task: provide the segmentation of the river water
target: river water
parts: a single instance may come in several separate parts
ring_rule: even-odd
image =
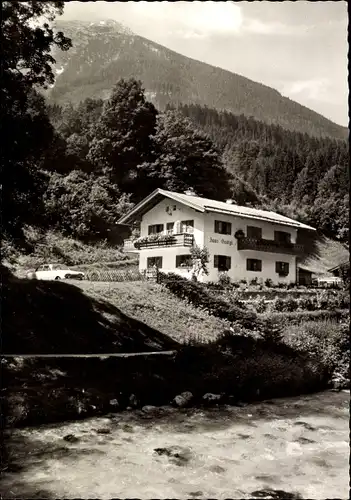
[[[2,496],[13,498],[112,498],[253,498],[271,490],[276,492],[271,498],[310,498],[317,499],[349,497],[349,392],[343,391],[338,393],[330,391],[296,398],[279,399],[240,407],[222,407],[210,409],[189,409],[177,410],[166,407],[157,412],[128,411],[90,419],[15,430],[8,439],[7,445],[12,458],[10,467],[3,475]]]

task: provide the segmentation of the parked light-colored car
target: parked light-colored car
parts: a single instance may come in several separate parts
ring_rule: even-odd
[[[339,277],[335,277],[334,276],[330,277],[321,277],[317,279],[317,284],[320,285],[341,285],[343,284],[343,280]]]
[[[49,280],[72,279],[76,279],[80,280],[84,279],[84,273],[80,271],[75,271],[68,268],[67,266],[59,264],[45,264],[40,266],[33,272],[27,273],[27,278],[33,279],[44,280]]]

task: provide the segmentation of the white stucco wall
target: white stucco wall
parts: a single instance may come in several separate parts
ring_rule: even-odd
[[[204,244],[210,251],[209,275],[204,277],[204,281],[218,281],[218,269],[214,268],[214,255],[223,255],[231,257],[231,268],[227,274],[233,280],[245,279],[249,280],[257,278],[265,280],[270,278],[274,283],[283,282],[288,283],[296,281],[296,256],[262,251],[244,250],[237,251],[237,240],[234,236],[235,232],[240,229],[246,234],[247,226],[253,226],[262,228],[262,238],[274,240],[274,231],[283,231],[291,234],[291,243],[296,243],[297,234],[297,230],[288,226],[269,223],[269,222],[227,215],[211,213],[206,213],[204,218],[205,220],[205,233]],[[214,232],[215,220],[232,223],[231,235],[222,235]],[[262,261],[262,272],[246,271],[246,259],[257,259]],[[289,262],[289,274],[285,277],[280,277],[275,270],[275,262]]]
[[[204,218],[202,213],[178,203],[165,199],[158,204],[143,216],[140,225],[140,234],[142,238],[148,235],[148,226],[155,224],[163,224],[165,234],[166,232],[167,223],[172,222],[176,223],[177,221],[194,220],[194,230],[193,234],[195,243],[202,248],[204,245]],[[162,271],[176,272],[183,276],[190,277],[191,273],[187,269],[176,268],[176,255],[190,255],[190,247],[182,247],[174,246],[172,247],[164,247],[141,249],[139,253],[139,269],[144,271],[147,267],[147,258],[162,256],[163,260],[162,265]],[[166,206],[176,207],[176,210],[170,214],[166,212]]]
[[[155,224],[164,224],[164,232],[166,232],[167,223],[172,222],[176,223],[177,221],[194,220],[194,238],[197,244],[202,247],[204,242],[204,219],[203,214],[193,209],[172,201],[173,200],[163,200],[142,217],[140,228],[140,235],[143,237],[148,235],[148,226]],[[176,207],[176,210],[172,214],[166,213],[166,206]]]
[[[139,257],[139,269],[143,270],[147,269],[147,259],[150,257],[162,257],[162,272],[173,272],[181,275],[185,277],[191,277],[191,273],[188,269],[176,268],[176,255],[190,255],[190,247],[160,247],[158,248],[144,249],[140,250]]]
[[[142,217],[140,228],[141,237],[148,236],[148,225],[163,224],[165,233],[167,223],[188,220],[194,220],[194,242],[201,247],[206,246],[210,252],[209,275],[199,278],[204,281],[218,281],[218,269],[214,268],[214,255],[223,255],[231,257],[231,268],[228,272],[229,277],[233,280],[245,279],[250,280],[257,278],[261,280],[271,279],[274,283],[283,282],[288,283],[296,281],[296,257],[292,255],[249,250],[237,250],[237,239],[233,236],[237,230],[242,229],[246,235],[247,226],[253,226],[262,228],[262,239],[274,240],[274,231],[283,231],[291,234],[291,243],[296,243],[297,230],[288,226],[252,219],[230,215],[211,213],[202,213],[178,203],[165,199],[158,204]],[[141,249],[139,253],[140,258],[139,269],[144,271],[147,267],[147,257],[163,257],[162,268],[163,272],[175,272],[187,277],[191,277],[191,271],[184,269],[176,268],[176,255],[190,255],[190,247],[160,247],[154,248]],[[230,235],[222,235],[214,232],[215,220],[230,222],[232,226]],[[257,259],[262,261],[262,272],[246,271],[246,259]],[[289,275],[282,277],[276,273],[276,262],[289,262]],[[177,207],[170,215],[165,211],[167,206]]]

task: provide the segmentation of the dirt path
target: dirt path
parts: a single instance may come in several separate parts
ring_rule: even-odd
[[[156,415],[152,413],[126,412],[102,418],[16,430],[9,439],[9,449],[14,458],[10,470],[3,474],[3,497],[52,498],[184,498],[254,498],[254,492],[270,489],[281,490],[281,498],[311,498],[316,499],[335,498],[348,499],[349,417],[349,393],[326,392],[299,398],[283,399],[241,407],[229,407],[206,410],[174,410],[166,407]]]

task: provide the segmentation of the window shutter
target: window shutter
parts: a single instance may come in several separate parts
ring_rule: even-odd
[[[257,262],[257,269],[258,271],[262,271],[262,262],[263,261],[259,260]]]
[[[276,273],[279,273],[280,271],[280,262],[276,262]]]
[[[218,255],[215,255],[214,258],[214,268],[218,268],[218,262],[219,258],[218,260]]]
[[[231,223],[227,223],[227,229],[226,234],[230,235],[232,230],[232,226]]]
[[[219,221],[215,221],[215,226],[214,231],[215,233],[219,233]]]
[[[179,220],[175,222],[174,229],[175,234],[179,234],[180,232],[180,222]]]
[[[153,226],[149,225],[151,226],[148,226],[148,235],[154,234],[153,233]]]
[[[228,270],[231,269],[231,257],[226,257],[226,267]]]
[[[176,257],[176,267],[179,267],[181,262],[181,257],[182,256],[178,255]]]

